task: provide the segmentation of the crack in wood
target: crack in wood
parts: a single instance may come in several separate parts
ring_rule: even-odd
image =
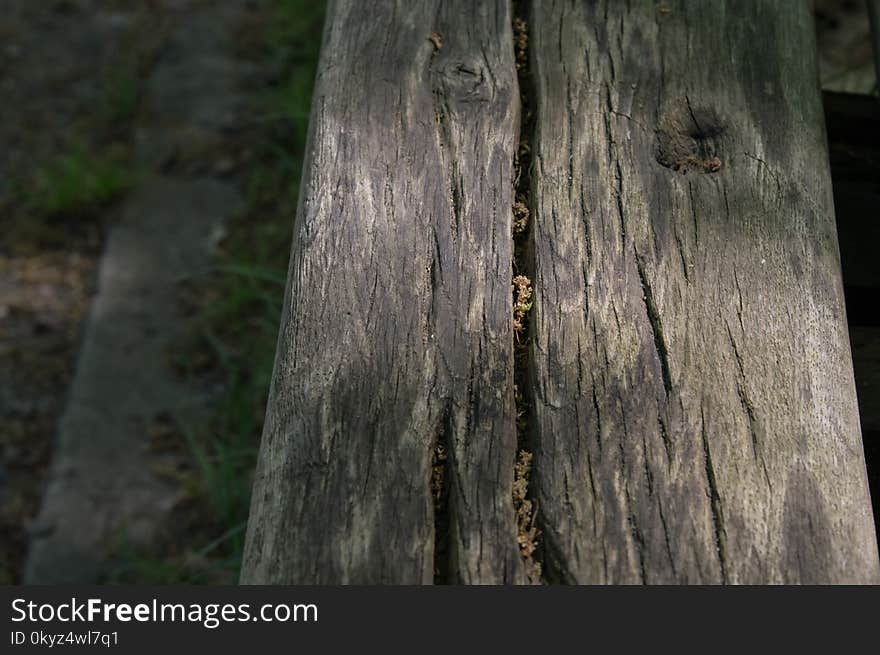
[[[534,206],[524,213],[519,206],[524,205],[528,208],[531,202],[531,141],[534,130],[534,111],[529,56],[528,16],[523,2],[515,0],[512,4],[512,32],[520,100],[519,142],[515,150],[514,198],[515,202],[512,212],[517,221],[513,231],[513,262],[514,348],[514,374],[517,434],[517,459],[514,465],[514,487],[513,491],[518,547],[526,565],[526,573],[532,583],[546,582],[543,575],[543,550],[539,539],[541,532],[537,526],[537,505],[529,488],[530,479],[533,474],[531,431],[533,394],[529,375],[530,349],[530,334],[535,327],[529,312],[534,294],[534,264],[529,243],[533,233]]]
[[[755,462],[761,466],[765,480],[771,491],[773,487],[763,455],[757,427],[758,425],[753,404],[748,395],[746,388],[747,380],[743,361],[731,330],[729,324],[725,323],[726,329],[737,366],[739,376],[736,382],[737,393],[748,421],[752,450]]]
[[[705,472],[710,501],[713,528],[716,547],[723,584],[730,584],[727,569],[726,540],[723,517],[723,509],[711,456],[708,437],[706,430],[704,410],[702,402],[700,406],[701,434],[704,457]]]
[[[450,525],[449,498],[450,452],[448,440],[451,431],[449,409],[442,418],[432,450],[432,463],[430,471],[429,489],[432,500],[432,513],[434,536],[433,565],[433,580],[435,585],[448,584],[450,575]]]
[[[646,275],[642,259],[634,247],[637,270],[641,284],[646,312],[652,332],[655,349],[661,368],[661,375],[666,396],[668,398],[672,391],[672,387],[668,347],[664,336],[661,319],[654,299],[652,289]]]

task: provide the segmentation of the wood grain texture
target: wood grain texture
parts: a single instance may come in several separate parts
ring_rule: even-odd
[[[550,581],[589,583],[824,583],[880,581],[877,550],[867,486],[847,331],[809,3],[717,2],[587,2],[533,0],[530,25],[538,118],[532,179],[536,303],[533,310],[534,490],[541,522],[545,572]]]
[[[448,576],[450,581],[492,583],[525,581],[517,546],[511,495],[515,446],[510,295],[512,162],[517,140],[519,98],[514,67],[508,2],[501,0],[450,3],[430,0],[367,3],[340,0],[330,3],[313,104],[307,159],[295,229],[278,349],[254,491],[242,575],[244,583],[430,583],[434,576],[434,510],[430,489],[432,454],[438,442],[448,445]]]

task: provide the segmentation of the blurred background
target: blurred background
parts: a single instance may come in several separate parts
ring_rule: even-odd
[[[273,358],[313,80],[320,43],[324,3],[307,0],[1,0],[0,5],[0,335],[0,583],[17,583],[23,579],[29,543],[39,546],[31,579],[220,583],[236,580],[255,456]],[[65,539],[84,552],[74,557],[64,551]]]
[[[0,447],[0,584],[53,581],[234,583],[237,578],[254,465],[273,360],[325,3],[317,0],[0,0]],[[876,82],[865,2],[819,0],[815,5],[822,88],[830,92],[876,95]],[[877,426],[866,428],[866,447],[876,455],[880,425],[880,341],[872,285],[880,280],[864,235],[874,224],[841,231],[850,306],[862,317],[852,333],[864,428],[867,402],[877,404]],[[839,129],[832,136],[832,161],[860,161]],[[877,167],[867,181],[876,194]]]

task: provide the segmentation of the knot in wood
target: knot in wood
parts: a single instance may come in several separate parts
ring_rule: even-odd
[[[440,88],[447,100],[461,103],[488,102],[492,97],[492,90],[485,64],[477,60],[469,60],[459,57],[451,58],[438,67],[437,72]]]
[[[721,148],[726,129],[722,121],[713,108],[692,106],[689,100],[684,99],[661,116],[656,133],[657,137],[656,158],[660,164],[682,174],[690,172],[707,173],[717,173],[722,167]]]

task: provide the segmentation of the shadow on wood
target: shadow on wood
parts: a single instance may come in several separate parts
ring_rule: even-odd
[[[526,433],[533,460],[528,496],[535,503],[546,583],[664,583],[879,582],[880,572],[861,441],[809,8],[762,1],[747,3],[552,3],[532,1],[527,19],[537,132],[531,140],[531,239],[523,264],[534,270],[526,396],[532,402]],[[511,220],[520,107],[508,2],[447,3],[424,0],[365,8],[360,3],[337,2],[329,9],[274,375],[254,492],[242,578],[244,583],[523,583],[528,578],[518,549],[512,493],[516,446],[511,276],[514,266]],[[447,453],[438,474],[438,445]]]

